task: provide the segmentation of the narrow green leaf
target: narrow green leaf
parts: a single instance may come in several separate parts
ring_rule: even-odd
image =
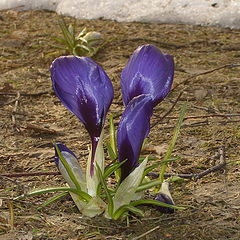
[[[107,141],[106,145],[109,156],[112,161],[116,160],[117,158],[117,157],[112,148],[109,141],[108,143]]]
[[[92,43],[103,40],[102,38],[91,38],[93,39],[89,39],[87,40],[88,44],[92,45],[90,44]]]
[[[153,157],[149,156],[148,157],[148,161],[153,161],[159,159],[157,157],[151,156]],[[140,163],[144,160],[146,156],[142,157],[140,155],[138,162]]]
[[[56,143],[55,146],[55,147],[60,160],[64,166],[70,178],[75,185],[78,190],[81,190],[81,187],[74,174],[71,168],[66,160],[63,156]]]
[[[164,158],[164,161],[168,160],[171,156],[175,146],[177,138],[178,137],[180,133],[180,129],[186,112],[186,105],[183,105],[181,108],[181,109],[178,121],[176,126],[174,130],[173,136],[169,146],[166,154]],[[164,174],[166,170],[168,163],[167,165],[167,161],[161,168],[159,175],[159,180],[160,178],[161,184],[164,180]]]
[[[55,45],[54,46],[52,45],[49,46],[53,46],[55,48],[67,51],[69,51],[69,49],[67,47]]]
[[[73,49],[74,47],[74,40],[70,32],[69,31],[67,26],[63,18],[62,17],[60,21],[59,19],[59,25],[61,29],[63,35],[69,48],[69,50]]]
[[[82,37],[78,37],[77,40],[78,41],[82,42],[86,44],[88,44],[88,41]]]
[[[96,164],[97,172],[98,175],[102,186],[106,194],[108,201],[108,213],[111,217],[113,213],[113,201],[110,191],[109,191],[107,186],[105,182],[105,179],[103,177],[102,172],[99,166],[97,165],[99,164]]]
[[[92,49],[87,47],[88,46],[86,46],[82,44],[79,44],[75,45],[75,46],[72,51],[74,52],[72,53],[76,56],[89,56],[92,51]]]
[[[82,37],[86,34],[86,29],[87,31],[86,27],[84,28],[83,29],[76,38],[77,40]]]
[[[72,188],[64,187],[52,187],[54,188],[49,188],[37,190],[21,195],[13,199],[16,200],[21,199],[23,198],[37,195],[42,194],[53,192],[71,192],[79,196],[84,200],[88,202],[90,199],[91,201],[91,196],[84,192],[80,190]]]
[[[171,208],[178,210],[183,210],[187,209],[184,207],[173,205],[167,204],[156,200],[152,200],[142,199],[144,200],[139,200],[131,202],[129,205],[136,207],[136,206],[145,204],[149,204],[159,206]]]
[[[148,160],[147,156],[145,159],[145,160],[128,175],[119,186],[117,190],[113,199],[114,208],[114,212],[124,205],[128,205],[132,200],[136,199],[137,194],[136,191],[141,182],[143,173]]]
[[[143,176],[144,177],[150,172],[154,169],[161,165],[161,162],[156,162],[158,163],[152,164],[153,165],[146,167],[148,168],[145,168]]]
[[[174,161],[179,160],[179,157],[174,157],[176,158],[171,158],[164,160],[161,161],[151,165],[146,168],[145,167],[144,176],[145,176],[154,169],[161,165],[165,164],[169,164],[167,163]]]
[[[68,192],[64,192],[62,193],[61,193],[51,198],[45,202],[39,207],[38,206],[37,210],[40,210],[46,207],[56,201],[60,199],[69,194]]]
[[[140,192],[154,187],[161,185],[161,180],[157,179],[152,181],[151,181],[144,184],[141,184],[136,190],[136,192]]]
[[[128,215],[128,213],[129,211],[136,215],[141,216],[139,217],[143,217],[144,215],[143,211],[133,206],[127,205],[125,205],[123,206],[116,211],[113,216],[113,219],[116,220],[123,216],[124,215]]]
[[[184,180],[184,179],[178,176],[171,176],[168,180],[168,182],[172,182],[170,183],[177,182],[183,182]]]
[[[54,37],[52,37],[50,38],[58,42],[66,45],[66,40],[62,38]]]
[[[117,159],[117,151],[116,136],[116,130],[114,124],[113,117],[112,113],[109,117],[109,131],[110,145]]]
[[[75,37],[75,22],[74,25],[70,24],[69,23],[68,30],[68,31],[72,39],[76,38]]]
[[[120,163],[118,162],[116,162],[110,165],[106,168],[104,172],[103,177],[105,179],[108,177],[118,169],[126,162],[126,160]]]

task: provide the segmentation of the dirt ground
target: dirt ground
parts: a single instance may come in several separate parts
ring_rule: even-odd
[[[240,170],[240,150],[239,146],[240,134],[240,97],[239,93],[240,81],[239,69],[240,59],[240,30],[235,30],[185,25],[154,24],[144,23],[121,23],[103,20],[77,20],[76,24],[78,32],[86,26],[88,31],[100,31],[109,42],[93,58],[102,65],[113,82],[115,93],[115,98],[110,111],[118,117],[123,108],[119,84],[121,71],[133,51],[141,44],[154,44],[164,52],[174,56],[176,66],[173,90],[166,99],[156,107],[152,121],[152,129],[144,154],[151,154],[161,161],[171,136],[181,105],[187,102],[188,110],[174,154],[181,158],[168,168],[168,173],[196,174],[219,164],[219,160],[226,160],[226,166],[197,180],[190,179],[171,185],[171,192],[177,205],[188,205],[187,210],[175,212],[171,215],[162,215],[153,208],[144,207],[146,217],[138,218],[133,216],[128,224],[126,220],[112,221],[100,216],[92,219],[82,216],[68,196],[41,210],[36,209],[54,194],[41,195],[16,201],[10,199],[31,190],[54,186],[65,186],[62,177],[53,175],[16,177],[10,175],[0,177],[0,240],[19,239],[23,240],[64,239],[80,240],[95,239],[116,239],[177,240],[186,239],[223,240],[227,239],[240,240]],[[54,152],[52,142],[61,141],[74,151],[84,165],[87,158],[89,138],[84,128],[74,116],[66,110],[53,93],[50,79],[49,66],[55,58],[66,53],[57,49],[53,37],[61,35],[57,22],[57,14],[45,11],[33,11],[19,12],[14,10],[0,11],[0,174],[30,173],[43,172],[57,172],[53,159]],[[218,150],[224,146],[224,156],[220,155]],[[176,101],[175,107],[163,118],[166,114]],[[65,18],[68,23],[73,22],[73,18]],[[175,101],[182,92],[180,99]]]

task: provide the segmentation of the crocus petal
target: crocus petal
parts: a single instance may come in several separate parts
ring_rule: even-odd
[[[136,191],[142,180],[142,176],[148,160],[147,156],[130,174],[123,180],[117,189],[117,190],[113,198],[113,204],[114,208],[113,212],[114,212],[119,208],[130,203],[131,201],[139,199],[138,198],[140,193],[136,193]]]
[[[61,161],[57,151],[56,149],[56,145],[57,146],[63,157],[66,161],[70,168],[75,178],[80,186],[82,191],[86,191],[86,181],[85,176],[75,154],[63,144],[61,143],[56,143],[55,146],[55,162],[61,174],[71,188],[76,188],[76,186],[72,180],[67,170],[64,165]]]
[[[65,106],[69,110],[76,115],[85,126],[91,137],[99,137],[101,132],[105,117],[113,98],[113,88],[111,82],[103,69],[91,59],[87,57],[64,56],[56,59],[52,64],[51,69],[50,68],[54,92]]]
[[[120,121],[117,134],[117,144],[119,156],[119,161],[121,162],[127,159],[127,161],[122,165],[121,170],[121,181],[125,179],[130,173],[138,164],[139,155],[144,139],[148,136],[150,128],[150,119],[153,110],[152,99],[150,95],[141,95],[134,98],[130,101],[125,110]]]
[[[55,145],[58,147],[60,152],[62,153],[66,152],[64,153],[67,153],[74,158],[77,159],[76,155],[69,149],[63,144],[61,143],[56,143]],[[60,160],[58,154],[56,150],[56,146],[55,148],[55,155],[54,159],[57,166],[58,168],[59,166]]]
[[[154,106],[156,105],[166,97],[170,90],[172,85],[174,74],[174,62],[172,56],[162,53],[159,49],[154,46],[150,45],[145,45],[137,48],[133,54],[130,58],[126,66],[123,70],[121,76],[121,86],[124,104],[126,105],[136,96],[143,94],[148,94],[152,95]]]
[[[92,143],[91,174],[92,176],[95,169],[93,165],[95,154],[100,136],[107,112],[112,101],[113,97],[113,87],[111,82],[107,75],[102,68],[91,59],[87,57],[65,56],[56,59],[52,64],[51,69],[50,68],[54,92],[65,106],[69,110],[76,115],[85,126],[90,135]]]
[[[170,193],[169,188],[169,182],[166,182],[166,181],[162,183],[161,188],[159,192],[155,198],[155,200],[171,205],[175,205],[175,204]],[[155,206],[160,212],[168,214],[173,213],[174,213],[174,209],[169,207]]]

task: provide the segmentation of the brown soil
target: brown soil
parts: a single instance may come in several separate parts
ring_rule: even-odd
[[[154,209],[144,207],[146,215],[142,218],[132,217],[128,226],[126,220],[114,221],[107,220],[102,216],[91,219],[80,214],[68,196],[41,210],[36,209],[54,194],[48,194],[11,202],[11,198],[35,188],[44,188],[50,186],[65,186],[61,176],[41,176],[14,178],[1,177],[0,188],[0,239],[73,239],[163,239],[176,240],[187,239],[222,240],[227,239],[236,240],[240,239],[240,201],[239,190],[240,174],[239,170],[240,158],[239,142],[240,138],[240,100],[239,89],[240,85],[239,66],[231,66],[227,64],[239,64],[240,54],[239,38],[240,30],[181,25],[138,23],[119,23],[111,21],[97,20],[91,21],[77,20],[77,31],[87,27],[88,31],[93,30],[101,32],[108,39],[113,39],[93,58],[102,65],[112,80],[115,88],[115,99],[110,111],[117,116],[123,110],[119,85],[121,71],[133,51],[141,44],[154,44],[163,51],[174,56],[176,65],[174,89],[164,102],[156,108],[152,122],[153,126],[148,142],[148,148],[157,146],[160,153],[152,153],[160,161],[166,145],[169,141],[182,103],[187,102],[188,112],[174,154],[181,157],[168,168],[169,173],[198,173],[217,164],[219,160],[218,150],[221,146],[225,146],[226,167],[195,181],[189,180],[174,184],[171,189],[175,202],[179,205],[191,205],[186,211],[179,211],[172,215],[162,215]],[[54,59],[64,53],[54,47],[55,42],[52,38],[61,34],[57,22],[57,14],[45,11],[31,11],[21,12],[9,10],[0,12],[0,92],[0,157],[1,161],[0,174],[40,172],[51,172],[56,170],[53,160],[52,142],[61,141],[68,145],[77,155],[82,163],[86,162],[89,139],[85,130],[76,118],[67,111],[53,94],[49,74],[49,66]],[[183,94],[171,113],[160,121],[160,117],[165,114],[182,90]],[[67,22],[73,22],[73,18],[66,18]],[[9,95],[3,93],[20,93],[17,95]],[[9,216],[12,211],[14,218]]]

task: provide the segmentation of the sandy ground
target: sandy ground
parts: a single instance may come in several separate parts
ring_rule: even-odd
[[[41,210],[36,209],[54,194],[47,194],[12,202],[12,198],[35,188],[43,188],[53,186],[65,186],[62,177],[53,175],[24,177],[0,176],[0,240],[15,239],[42,239],[138,239],[157,240],[162,239],[177,240],[186,239],[223,240],[227,239],[236,240],[240,239],[240,220],[239,216],[240,206],[239,186],[240,176],[239,168],[240,160],[239,156],[240,122],[239,68],[240,50],[239,42],[240,30],[235,30],[195,26],[139,23],[121,23],[100,20],[88,21],[77,20],[76,25],[78,32],[86,26],[88,31],[94,30],[102,33],[109,42],[93,57],[106,71],[113,82],[115,93],[115,98],[110,110],[116,117],[116,123],[123,108],[119,84],[121,71],[133,51],[140,45],[153,44],[165,52],[174,56],[176,66],[173,90],[166,100],[156,107],[152,121],[152,130],[144,154],[151,154],[161,161],[171,136],[181,105],[187,102],[188,110],[174,154],[181,158],[169,166],[168,173],[197,174],[218,164],[220,160],[226,161],[226,166],[197,180],[185,180],[170,187],[176,204],[192,206],[184,211],[179,211],[171,215],[162,215],[153,208],[143,207],[146,217],[140,218],[132,216],[128,225],[125,220],[111,221],[101,216],[92,219],[82,216],[68,196]],[[1,175],[5,174],[47,172],[57,172],[53,159],[54,152],[52,142],[61,141],[68,145],[76,154],[84,166],[86,161],[89,138],[84,128],[75,117],[64,108],[52,91],[48,68],[55,58],[66,53],[57,49],[53,37],[61,35],[55,12],[35,11],[20,12],[9,10],[0,12],[0,171]],[[163,118],[176,101],[180,93],[183,93],[171,112]],[[224,151],[222,157],[218,150],[223,147]],[[73,18],[66,18],[67,23],[73,22]]]

